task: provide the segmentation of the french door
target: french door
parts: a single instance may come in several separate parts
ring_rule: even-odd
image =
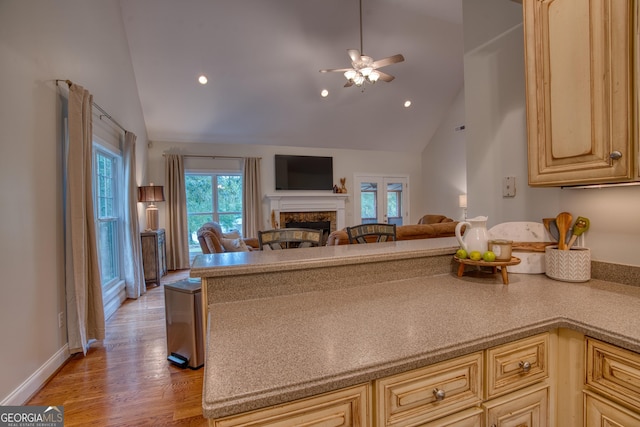
[[[385,223],[401,225],[409,222],[408,176],[358,175],[354,175],[354,186],[355,190],[354,199],[354,216],[355,223]]]

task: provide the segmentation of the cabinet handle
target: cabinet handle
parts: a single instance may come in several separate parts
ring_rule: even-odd
[[[609,158],[612,160],[617,160],[621,158],[622,157],[622,153],[621,152],[616,150],[610,153]]]
[[[436,401],[442,401],[446,396],[445,390],[436,388],[434,388],[433,393],[435,397]]]
[[[531,366],[530,362],[526,361],[519,362],[520,369],[521,367],[524,373],[528,373],[530,371],[531,367]]]

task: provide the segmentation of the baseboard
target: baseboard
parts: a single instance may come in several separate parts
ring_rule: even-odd
[[[36,371],[16,389],[7,396],[4,400],[0,401],[0,406],[20,406],[25,405],[30,398],[41,388],[46,384],[46,383],[58,370],[67,361],[70,356],[68,344],[66,344],[60,349]]]

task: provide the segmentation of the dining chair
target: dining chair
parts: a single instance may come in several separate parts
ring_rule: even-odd
[[[323,231],[318,229],[294,228],[282,228],[262,231],[258,231],[259,248],[262,250],[267,247],[273,250],[312,247],[316,247],[321,245],[323,238]]]
[[[362,224],[350,227],[347,227],[347,232],[350,243],[367,243],[391,241],[396,241],[396,224],[376,223],[371,224]]]

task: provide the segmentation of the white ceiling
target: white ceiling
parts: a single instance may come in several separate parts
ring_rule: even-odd
[[[345,80],[341,73],[319,73],[320,69],[350,67],[347,49],[360,49],[358,0],[121,0],[121,7],[149,139],[153,141],[267,144],[284,146],[342,148],[419,152],[426,146],[463,84],[462,0],[363,0],[363,52],[376,59],[402,53],[406,61],[382,69],[397,79],[366,86],[365,92],[356,87],[343,88]],[[203,87],[196,81],[200,72],[208,75],[209,83]],[[323,88],[330,90],[327,99],[319,96]],[[407,98],[413,102],[409,109],[402,107]]]

